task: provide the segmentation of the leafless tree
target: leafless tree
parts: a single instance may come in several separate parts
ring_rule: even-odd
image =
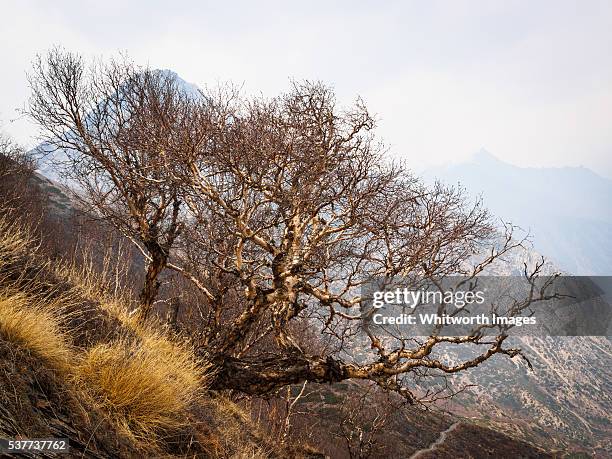
[[[320,83],[294,83],[290,91],[272,99],[237,97],[235,93],[222,91],[191,97],[179,88],[174,77],[118,62],[93,67],[87,77],[81,59],[55,50],[35,65],[30,113],[45,129],[49,147],[66,151],[68,171],[79,184],[87,203],[140,247],[149,262],[141,300],[145,318],[158,292],[158,277],[165,267],[183,275],[201,294],[202,324],[199,342],[202,353],[216,368],[212,389],[233,389],[249,394],[266,394],[285,386],[306,381],[331,383],[351,378],[370,380],[412,398],[408,389],[398,381],[406,374],[425,369],[452,374],[478,365],[496,354],[519,356],[521,350],[504,347],[506,332],[485,339],[481,333],[458,337],[433,335],[425,338],[385,340],[371,333],[367,336],[370,353],[364,358],[355,358],[355,334],[361,318],[354,310],[363,300],[360,289],[374,277],[391,278],[395,276],[437,278],[451,274],[475,275],[521,242],[514,242],[511,227],[505,227],[501,244],[491,245],[500,235],[479,202],[470,204],[460,189],[438,185],[426,187],[401,164],[387,161],[384,148],[374,135],[375,120],[360,99],[348,110],[337,107],[332,89]],[[472,359],[446,363],[434,357],[439,346],[465,345],[478,350]],[[476,265],[467,263],[475,254],[487,253]],[[531,294],[522,307],[539,298]],[[527,279],[539,274],[537,266]]]
[[[168,164],[166,158],[177,150],[195,149],[205,139],[207,126],[199,117],[199,102],[178,83],[174,74],[135,67],[125,59],[87,67],[79,56],[56,49],[37,59],[30,77],[32,92],[28,113],[44,130],[43,154],[58,152],[54,157],[55,162],[71,185],[77,188],[74,196],[93,214],[109,222],[137,245],[143,254],[147,266],[141,296],[141,318],[146,319],[158,294],[160,273],[168,266],[171,248],[182,229],[182,203],[179,189],[167,180]]]
[[[360,290],[372,277],[417,276],[432,278],[457,273],[474,275],[520,242],[513,242],[511,228],[507,228],[502,244],[490,250],[481,262],[467,270],[465,262],[491,244],[498,235],[487,212],[477,203],[470,206],[460,190],[439,185],[427,188],[401,165],[385,161],[383,148],[374,137],[374,120],[360,100],[349,111],[336,108],[333,92],[321,83],[296,83],[290,92],[272,100],[258,99],[246,101],[229,114],[222,134],[202,150],[176,158],[178,181],[187,187],[186,202],[195,222],[193,242],[207,266],[224,273],[231,295],[212,293],[211,310],[235,311],[205,346],[221,355],[218,385],[257,394],[302,381],[332,382],[350,378],[371,379],[388,388],[398,388],[397,376],[421,368],[433,368],[451,374],[477,365],[495,354],[519,355],[519,349],[504,349],[505,334],[486,341],[478,334],[462,337],[432,336],[419,342],[402,340],[395,347],[370,334],[368,343],[377,355],[370,363],[345,362],[337,356],[348,346],[352,322],[360,320],[353,310],[362,300]],[[485,350],[469,361],[447,364],[429,357],[440,343],[483,345]],[[328,336],[326,351],[313,353],[308,342],[297,340],[291,325],[306,321],[320,326],[321,333]],[[278,353],[272,357],[254,353],[245,355],[242,349],[255,330],[268,332]]]
[[[347,393],[342,402],[340,408],[339,429],[336,435],[342,440],[351,459],[365,459],[373,456],[380,457],[385,456],[385,449],[389,446],[382,435],[393,414],[402,409],[402,404],[396,400],[392,400],[390,396],[376,391],[373,386]]]

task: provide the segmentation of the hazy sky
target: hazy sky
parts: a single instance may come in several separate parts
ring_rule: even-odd
[[[175,70],[185,80],[200,85],[229,80],[243,84],[246,92],[272,95],[288,87],[289,78],[320,79],[332,85],[343,102],[360,95],[380,120],[379,131],[394,155],[406,157],[415,169],[464,160],[482,146],[505,161],[524,166],[547,166],[584,165],[612,178],[612,1],[510,1],[475,1],[333,2],[289,2],[119,1],[0,1],[2,18],[0,30],[0,128],[28,146],[34,145],[35,128],[15,112],[27,102],[28,88],[25,75],[35,55],[57,44],[89,57],[110,56],[125,50],[139,63]]]

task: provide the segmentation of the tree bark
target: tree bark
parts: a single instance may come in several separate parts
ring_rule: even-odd
[[[140,295],[140,304],[139,319],[143,321],[147,320],[158,294],[160,285],[161,283],[157,280],[167,263],[167,257],[161,247],[157,244],[146,245],[152,256],[148,266],[147,266],[143,288]]]
[[[224,390],[233,389],[251,395],[262,395],[287,385],[307,381],[321,383],[332,383],[344,380],[350,377],[349,365],[330,357],[326,359],[318,358],[306,358],[300,355],[261,359],[256,361],[244,360],[226,356],[215,359],[217,364],[214,373],[214,378],[211,384],[210,388],[214,390]]]

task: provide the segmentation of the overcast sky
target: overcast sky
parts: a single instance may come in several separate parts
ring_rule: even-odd
[[[35,55],[57,44],[88,57],[111,56],[126,50],[138,63],[175,70],[184,80],[200,85],[230,80],[244,85],[245,92],[272,95],[287,88],[289,78],[320,79],[334,86],[341,101],[349,102],[360,94],[379,119],[380,133],[394,155],[407,158],[415,169],[465,160],[483,146],[499,158],[520,166],[586,166],[612,178],[612,1],[510,1],[477,1],[331,2],[291,2],[189,1],[0,1],[2,18],[0,30],[0,128],[27,146],[33,146],[36,129],[15,112],[27,102],[28,90],[25,75]]]

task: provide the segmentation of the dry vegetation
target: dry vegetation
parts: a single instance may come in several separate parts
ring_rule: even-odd
[[[57,313],[61,308],[62,302],[69,301],[68,297],[56,299],[42,297],[38,294],[19,289],[19,282],[11,282],[6,276],[8,270],[22,259],[32,247],[32,241],[25,230],[11,225],[5,217],[0,217],[0,273],[4,274],[0,278],[0,333],[4,339],[23,346],[58,370],[67,371],[72,360],[72,353],[67,336],[61,328]],[[31,281],[29,286],[33,287],[36,281]]]
[[[47,150],[60,150],[66,157],[61,172],[77,186],[54,202],[51,189],[63,194],[52,182],[35,190],[32,166],[19,160],[20,150],[7,142],[0,145],[0,199],[10,204],[0,210],[0,352],[10,356],[4,379],[0,370],[0,393],[13,408],[4,418],[0,410],[0,433],[9,436],[68,436],[81,446],[79,452],[103,451],[102,457],[164,456],[231,457],[316,457],[291,436],[299,429],[291,418],[301,395],[291,400],[292,384],[337,383],[353,378],[401,394],[403,404],[416,400],[403,378],[417,374],[452,374],[478,365],[496,354],[518,357],[521,350],[504,347],[505,334],[486,341],[480,332],[457,338],[433,335],[422,341],[400,337],[391,341],[367,332],[370,351],[365,358],[353,356],[351,344],[359,330],[360,316],[351,312],[361,301],[359,291],[372,277],[401,275],[433,278],[463,271],[463,262],[489,244],[497,233],[484,207],[466,201],[463,191],[438,185],[428,189],[404,165],[386,162],[382,145],[374,134],[375,120],[360,99],[348,109],[337,108],[333,91],[322,83],[294,83],[290,91],[272,99],[245,99],[228,88],[193,99],[172,76],[121,61],[87,70],[80,57],[56,49],[36,62],[30,80],[32,92],[28,113],[42,128]],[[225,397],[253,399],[278,396],[285,389],[284,407],[268,419],[268,439],[252,423],[250,415]],[[373,451],[375,439],[354,439],[354,432],[365,432],[364,417],[353,409],[346,417],[348,450]],[[435,358],[435,350],[446,345],[466,345],[479,350],[474,358],[447,363]],[[474,275],[515,246],[511,227],[506,227],[503,243],[467,274]],[[12,420],[22,401],[39,398],[46,413],[34,402],[30,419]],[[18,373],[42,375],[35,382],[21,381],[11,400],[11,388]],[[385,415],[376,415],[370,424],[380,430]],[[54,410],[58,405],[69,406],[61,417]],[[29,356],[19,370],[17,355]],[[32,419],[41,425],[36,433],[29,426]],[[42,377],[53,396],[38,383]]]
[[[202,370],[190,353],[160,336],[149,336],[141,341],[133,342],[123,340],[113,343],[97,345],[86,352],[76,370],[83,383],[98,395],[97,404],[113,416],[122,428],[146,441],[155,438],[156,432],[178,427],[186,422],[185,414],[204,386]]]
[[[154,456],[243,457],[263,457],[278,456],[252,425],[247,415],[227,399],[206,393],[207,365],[196,357],[192,347],[186,339],[134,320],[129,311],[132,306],[128,294],[115,284],[119,279],[119,272],[110,272],[110,263],[100,263],[104,271],[97,271],[91,255],[81,253],[80,260],[51,260],[40,251],[30,230],[13,218],[9,220],[5,209],[0,220],[0,347],[12,357],[4,360],[5,383],[15,386],[12,391],[1,391],[7,411],[0,411],[0,434],[10,437],[40,435],[41,429],[59,429],[84,457],[133,457],[135,453]],[[113,333],[79,340],[78,335],[94,332],[102,319],[116,328]],[[40,369],[44,377],[34,376],[43,387],[26,387],[14,372],[36,375]],[[37,399],[28,413],[22,402],[24,397]],[[17,415],[9,407],[20,404],[23,411]],[[64,407],[53,406],[54,398],[61,399]],[[65,416],[57,413],[68,410]]]
[[[436,376],[454,374],[479,365],[496,355],[521,357],[521,349],[507,347],[505,330],[483,325],[462,337],[431,336],[423,340],[401,335],[391,338],[369,328],[365,347],[373,350],[356,357],[350,344],[360,332],[361,318],[353,309],[364,302],[360,292],[375,278],[425,279],[435,284],[448,274],[475,276],[522,243],[514,239],[512,225],[499,226],[479,201],[473,202],[461,188],[439,185],[427,186],[402,163],[390,161],[376,130],[376,120],[362,100],[341,108],[332,89],[321,82],[293,82],[289,91],[272,98],[248,97],[228,85],[190,95],[174,74],[138,66],[126,58],[93,65],[74,53],[55,48],[35,61],[29,77],[31,96],[26,113],[40,127],[47,155],[57,154],[57,169],[78,192],[67,192],[85,213],[123,236],[140,258],[140,282],[127,319],[112,300],[107,302],[109,312],[134,328],[160,318],[162,304],[170,327],[190,336],[215,369],[209,388],[265,397],[286,386],[305,382],[336,383],[350,379],[365,380],[414,400],[409,378],[424,373]],[[448,346],[470,349],[470,358],[443,360],[435,356]],[[528,297],[512,306],[515,315],[543,297]],[[96,281],[86,282],[85,295],[98,298]],[[530,283],[538,274],[540,264],[529,273]],[[486,327],[496,339],[484,338]],[[474,263],[473,255],[485,254]]]
[[[32,296],[28,296],[22,292],[11,293],[2,289],[0,293],[0,333],[5,340],[18,344],[28,349],[37,356],[44,360],[52,367],[65,372],[70,370],[70,365],[73,360],[73,354],[65,335],[61,329],[58,317],[52,312],[56,304],[45,304],[42,300]]]

